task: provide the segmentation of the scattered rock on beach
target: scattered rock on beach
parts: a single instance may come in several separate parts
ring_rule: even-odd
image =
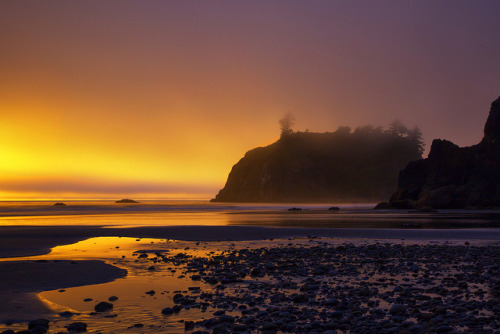
[[[113,305],[112,303],[104,302],[99,302],[94,308],[96,312],[104,312],[113,309]]]
[[[69,332],[83,332],[87,331],[87,324],[83,322],[75,322],[70,324],[66,327]]]
[[[172,308],[168,307],[167,307],[163,309],[162,310],[162,314],[167,315],[169,315],[174,313],[174,310]]]
[[[74,313],[69,311],[66,311],[59,313],[59,316],[67,318],[71,317],[75,314]]]
[[[28,323],[28,329],[31,330],[36,328],[43,327],[47,330],[48,330],[49,326],[49,320],[45,319],[35,319],[37,320],[33,320]]]

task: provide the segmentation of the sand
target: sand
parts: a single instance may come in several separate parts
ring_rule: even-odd
[[[256,240],[311,236],[324,237],[347,238],[396,239],[446,240],[500,240],[500,229],[435,229],[431,230],[421,229],[370,229],[348,228],[288,228],[253,226],[175,226],[153,227],[113,228],[104,228],[97,226],[0,226],[0,258],[39,255],[49,253],[51,248],[59,245],[68,244],[93,237],[107,236],[169,239],[193,241]]]
[[[109,282],[126,275],[127,271],[105,263],[101,261],[6,261],[0,263],[0,306],[0,322],[15,322],[31,320],[35,318],[51,315],[52,311],[35,294],[42,291]]]

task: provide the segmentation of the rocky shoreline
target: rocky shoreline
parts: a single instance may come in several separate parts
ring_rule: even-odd
[[[312,237],[303,239],[285,239],[261,242],[256,244],[241,242],[232,243],[188,242],[175,249],[161,250],[161,244],[155,244],[156,250],[135,252],[128,263],[152,275],[173,271],[177,280],[186,280],[187,288],[180,290],[154,291],[144,285],[145,296],[162,299],[165,306],[141,312],[156,314],[157,320],[127,323],[123,304],[113,309],[113,304],[121,295],[110,297],[106,309],[79,316],[75,314],[69,324],[55,323],[54,333],[65,333],[61,326],[71,333],[80,328],[96,333],[118,333],[122,330],[100,330],[102,321],[109,323],[118,318],[116,326],[146,333],[174,333],[166,324],[176,322],[189,333],[376,333],[497,333],[500,329],[500,246],[496,243],[409,241],[384,241],[348,240]]]
[[[184,273],[194,280],[203,280],[212,286],[205,289],[195,289],[186,294],[177,293],[173,299],[181,313],[192,308],[206,309],[210,306],[219,309],[208,319],[185,323],[186,329],[197,329],[193,333],[259,332],[266,333],[286,332],[295,333],[333,333],[337,331],[356,333],[442,333],[468,331],[479,333],[493,333],[500,330],[500,302],[496,295],[499,291],[498,279],[500,270],[499,261],[500,247],[475,247],[468,244],[460,246],[438,245],[402,245],[383,243],[361,246],[350,244],[335,246],[320,242],[310,245],[234,250],[204,258],[179,255],[171,256],[159,255],[151,260],[162,263],[187,266]]]

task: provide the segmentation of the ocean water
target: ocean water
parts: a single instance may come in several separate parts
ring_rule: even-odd
[[[361,228],[413,228],[417,229],[464,228],[500,228],[500,212],[492,210],[440,210],[436,212],[417,212],[406,210],[373,210],[374,204],[303,204],[297,203],[279,204],[210,203],[206,201],[142,201],[136,204],[119,204],[112,201],[99,201],[65,201],[66,206],[54,206],[54,201],[0,202],[0,226],[13,225],[17,226],[28,225],[42,226],[57,225],[84,225],[119,227],[196,225],[249,225],[283,227]],[[340,207],[338,211],[327,210],[333,206]],[[290,212],[289,208],[301,208]]]

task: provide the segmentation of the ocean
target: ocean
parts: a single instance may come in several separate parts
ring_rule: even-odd
[[[65,206],[54,206],[55,201],[8,201],[0,202],[0,226],[67,226],[95,226],[126,227],[198,225],[209,226],[248,225],[278,227],[352,228],[403,228],[407,229],[478,228],[500,228],[500,212],[493,210],[440,210],[432,212],[421,212],[409,210],[373,210],[374,204],[307,204],[293,203],[285,204],[263,203],[254,204],[236,203],[211,203],[207,201],[198,201],[146,200],[139,203],[116,203],[110,200],[85,201],[64,201]],[[339,210],[328,210],[336,206]]]

